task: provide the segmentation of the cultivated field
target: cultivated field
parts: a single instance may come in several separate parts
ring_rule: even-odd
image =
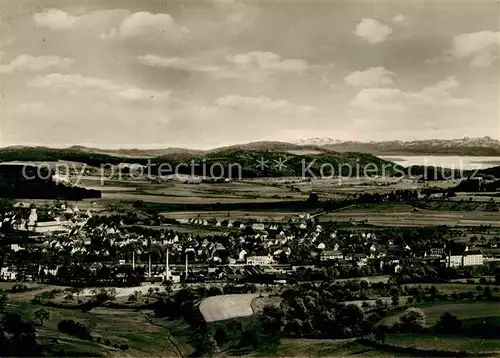
[[[500,339],[489,338],[469,337],[457,335],[445,335],[423,334],[388,334],[386,343],[400,347],[415,347],[419,349],[432,350],[441,350],[459,352],[468,352],[473,354],[480,353],[489,353],[496,357],[500,350]]]
[[[448,312],[456,316],[461,320],[470,319],[492,317],[500,316],[500,306],[498,302],[482,301],[476,302],[457,302],[449,303],[443,302],[435,304],[418,305],[417,307],[423,310],[426,316],[426,325],[434,325],[439,319],[442,313]],[[385,318],[382,323],[390,326],[398,321],[402,312]]]
[[[200,304],[199,309],[203,316],[207,322],[212,322],[247,316],[250,316],[254,313],[251,305],[254,298],[259,296],[256,294],[233,294],[231,295],[224,295],[205,298]]]
[[[250,212],[244,211],[187,211],[183,212],[178,212],[162,213],[162,216],[172,219],[191,219],[195,218],[204,219],[209,219],[211,218],[223,220],[233,220],[242,219],[249,220],[251,219],[269,221],[282,221],[289,217],[299,214],[298,212],[269,211],[254,211]]]
[[[493,227],[500,227],[500,212],[478,212],[436,211],[420,209],[409,211],[407,207],[403,207],[401,211],[396,210],[383,212],[376,212],[372,209],[364,211],[363,210],[346,212],[336,212],[324,214],[319,217],[319,221],[352,221],[381,226],[404,226],[408,227],[446,225],[451,226],[460,226],[465,227],[469,226],[490,225]]]

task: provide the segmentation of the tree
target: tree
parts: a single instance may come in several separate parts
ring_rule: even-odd
[[[47,319],[50,319],[50,312],[43,308],[36,310],[35,313],[34,312],[36,318],[40,321],[40,325],[44,326],[43,325],[43,321]]]
[[[461,329],[462,323],[457,317],[453,315],[448,312],[444,312],[441,316],[439,320],[436,324],[434,328],[436,332],[443,333],[459,333]]]
[[[492,295],[492,289],[488,286],[484,288],[483,294],[485,298],[485,299],[490,300],[491,300],[493,296]]]
[[[18,314],[12,314],[8,313],[3,316],[0,322],[0,356],[5,357],[34,357],[41,356],[41,351],[36,339],[36,335],[35,330],[32,324],[24,322]]]
[[[378,342],[385,343],[387,337],[386,336],[387,327],[383,325],[378,325],[375,332],[375,338]]]
[[[399,322],[402,328],[410,332],[419,330],[425,326],[426,318],[424,312],[420,309],[412,307],[406,310],[400,317]]]
[[[396,296],[392,296],[391,301],[392,301],[392,305],[395,307],[399,306],[400,302],[400,300],[399,296],[395,295]]]
[[[8,297],[7,294],[4,290],[0,290],[0,312],[4,312],[6,306],[8,301]]]
[[[163,283],[164,289],[165,287],[165,291],[169,296],[172,293],[173,289],[173,282],[170,280],[164,280]]]
[[[209,331],[205,331],[202,335],[198,343],[198,353],[203,356],[207,356],[212,357],[217,351],[218,347],[217,342],[214,337],[213,333]]]
[[[319,199],[318,196],[319,195],[315,192],[311,192],[309,195],[308,201],[311,203],[317,203]]]

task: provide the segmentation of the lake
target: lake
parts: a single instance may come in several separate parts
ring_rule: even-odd
[[[446,168],[467,170],[474,169],[482,169],[496,166],[500,166],[500,157],[462,156],[379,156],[383,159],[391,161],[406,167],[413,165],[418,165],[442,167]]]

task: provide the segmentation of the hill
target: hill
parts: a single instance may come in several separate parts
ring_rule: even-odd
[[[108,152],[84,147],[74,147],[63,149],[58,149],[42,147],[25,147],[5,148],[0,150],[0,161],[56,161],[60,160],[78,162],[97,167],[105,164],[136,163],[145,165],[152,163],[152,174],[156,174],[155,170],[162,164],[168,164],[173,168],[178,168],[178,173],[208,176],[218,176],[222,173],[227,177],[230,170],[241,170],[243,177],[278,176],[306,176],[312,174],[319,175],[323,165],[323,175],[330,175],[333,168],[333,175],[364,175],[365,168],[369,169],[369,174],[381,174],[384,166],[388,168],[387,173],[402,167],[367,153],[339,153],[334,151],[312,147],[305,147],[276,142],[263,142],[239,146],[227,147],[209,151],[173,151],[161,156],[145,155],[131,157],[123,151]],[[210,172],[211,167],[215,170]]]
[[[342,141],[330,138],[312,138],[295,141],[294,144],[301,145],[313,145],[328,149],[342,152],[349,151],[371,153],[377,155],[448,155],[471,156],[496,156],[500,155],[500,141],[489,137],[477,138],[470,138],[466,137],[461,139],[443,140],[437,139],[410,141],[382,141],[378,142]]]
[[[177,148],[157,149],[150,150],[132,149],[107,150],[77,146],[61,149],[42,147],[25,147],[19,146],[0,149],[0,161],[68,161],[84,163],[90,166],[99,167],[104,164],[137,163],[144,165],[153,163],[152,174],[156,174],[155,169],[161,164],[169,164],[172,168],[179,167],[178,173],[210,176],[209,167],[215,168],[212,176],[218,176],[222,170],[227,178],[230,166],[236,169],[240,164],[243,177],[271,177],[320,175],[323,167],[323,175],[329,176],[333,167],[334,175],[341,174],[347,176],[365,175],[365,169],[368,175],[384,175],[383,168],[386,167],[385,175],[392,175],[396,171],[403,173],[408,173],[410,168],[405,168],[366,152],[336,151],[331,149],[326,145],[303,145],[279,142],[253,142],[246,144],[218,148],[206,151]],[[442,171],[431,167],[413,166],[410,171],[414,175],[422,175],[429,179],[440,178],[440,173],[449,174],[449,170]],[[492,175],[500,178],[500,166],[481,170],[475,174]],[[194,173],[191,167],[192,161],[194,164]]]

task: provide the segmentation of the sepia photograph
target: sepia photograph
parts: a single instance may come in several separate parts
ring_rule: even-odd
[[[0,357],[10,357],[474,357],[500,357],[500,0],[0,0]]]

